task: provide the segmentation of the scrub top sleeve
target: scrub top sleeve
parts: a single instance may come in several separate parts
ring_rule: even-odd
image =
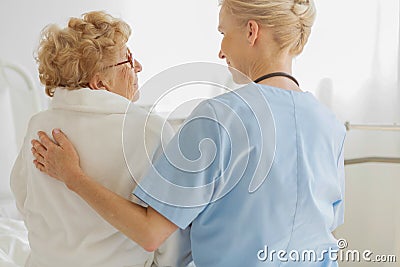
[[[220,153],[220,127],[212,105],[207,101],[202,101],[195,109],[182,126],[178,132],[172,139],[155,163],[151,165],[148,171],[134,192],[135,195],[161,214],[180,228],[185,229],[203,210],[208,205],[212,199],[215,188],[214,182],[218,177],[221,166]]]
[[[344,223],[344,208],[345,186],[345,179],[344,158],[344,140],[343,140],[339,157],[337,164],[338,168],[338,178],[340,186],[341,192],[341,199],[337,200],[333,205],[334,213],[334,221],[332,226],[331,231],[335,230],[337,227]]]

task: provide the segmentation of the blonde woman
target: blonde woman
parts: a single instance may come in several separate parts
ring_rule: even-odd
[[[126,44],[131,33],[130,27],[123,21],[103,12],[90,12],[79,18],[71,18],[64,29],[52,24],[43,30],[37,56],[40,80],[45,86],[47,95],[52,97],[49,109],[32,117],[23,146],[12,171],[11,186],[18,208],[22,213],[28,230],[31,253],[26,265],[30,267],[78,266],[87,267],[133,266],[140,267],[153,265],[153,253],[148,252],[113,227],[99,216],[80,198],[62,184],[52,181],[32,167],[32,158],[30,150],[30,140],[36,136],[37,131],[42,130],[49,132],[55,127],[61,127],[79,149],[81,166],[97,182],[123,199],[140,203],[138,199],[132,197],[131,193],[149,165],[148,160],[155,158],[161,145],[169,140],[172,135],[171,129],[160,117],[148,116],[146,112],[131,102],[138,100],[138,73],[142,70],[142,66],[133,56]],[[171,238],[155,254],[154,262],[162,266],[177,266],[181,260],[189,260],[190,254],[182,252],[182,248],[190,249],[182,231]],[[125,134],[136,140],[136,146],[124,151],[135,163],[133,169],[129,170],[125,162],[122,140],[122,130],[124,118],[129,119],[130,129],[125,130]],[[146,144],[143,130],[146,129]],[[118,214],[118,209],[109,214]]]
[[[56,144],[43,133],[39,135],[41,142],[33,141],[34,163],[38,169],[63,182],[108,221],[142,246],[148,250],[154,250],[175,231],[191,225],[191,243],[194,262],[197,267],[290,266],[336,266],[337,245],[332,231],[343,222],[344,183],[343,145],[346,131],[336,117],[315,99],[312,94],[303,91],[298,82],[292,75],[292,59],[301,53],[309,37],[315,16],[315,7],[312,0],[222,0],[218,28],[223,36],[219,55],[230,67],[246,75],[252,82],[235,91],[202,102],[193,112],[180,132],[171,141],[166,149],[133,193],[150,206],[145,208],[126,202],[102,186],[80,167],[78,154],[66,136],[58,128],[53,131]],[[177,201],[178,192],[193,191],[191,199]],[[169,186],[153,189],[150,185],[168,179]],[[211,184],[211,190],[202,195],[197,189]],[[116,209],[124,210],[119,216],[110,216],[110,211]],[[212,141],[211,149],[199,149],[202,141],[206,145]],[[192,171],[194,160],[204,168]],[[239,80],[236,72],[232,70],[234,79]],[[225,193],[226,185],[233,185]],[[186,190],[175,185],[185,185]],[[241,142],[229,143],[233,139]],[[180,152],[186,156],[179,158]]]

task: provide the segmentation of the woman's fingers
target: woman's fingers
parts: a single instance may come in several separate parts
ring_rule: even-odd
[[[57,146],[54,142],[50,140],[46,133],[39,131],[38,134],[40,141],[36,140],[32,140],[31,142],[32,146],[31,151],[35,159],[33,162],[36,168],[40,170],[40,171],[48,174],[48,173],[45,166],[49,165],[47,164],[49,163],[45,160],[47,159],[49,155],[48,156],[49,149],[56,148]]]
[[[36,168],[40,170],[42,172],[46,172],[45,169],[44,165],[40,163],[36,160],[33,161],[33,162]]]
[[[40,141],[41,145],[47,150],[50,148],[55,147],[57,147],[57,143],[56,145],[48,136],[45,132],[41,131],[39,131],[38,134]]]
[[[32,146],[32,149],[35,149],[35,152],[39,153],[40,155],[45,156],[45,155],[47,151],[47,150],[40,142],[36,140],[32,140],[31,142]]]
[[[53,129],[52,134],[55,141],[52,141],[46,133],[41,131],[38,134],[40,140],[32,140],[32,147],[31,151],[34,157],[34,161],[33,162],[36,168],[50,176],[65,183],[70,179],[75,177],[77,173],[81,173],[79,162],[79,157],[73,145],[66,136],[65,134],[58,129]]]
[[[72,145],[68,138],[65,135],[60,129],[54,129],[52,132],[53,137],[56,142],[63,148],[67,148],[67,149],[71,147]]]
[[[43,165],[45,165],[45,163],[46,163],[44,158],[41,154],[37,152],[37,150],[33,147],[31,150],[33,155],[38,162]]]

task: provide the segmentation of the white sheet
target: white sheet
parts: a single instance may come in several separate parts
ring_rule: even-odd
[[[27,237],[27,231],[23,222],[23,221],[7,218],[0,217],[0,267],[23,267],[28,256],[30,251],[29,245]]]

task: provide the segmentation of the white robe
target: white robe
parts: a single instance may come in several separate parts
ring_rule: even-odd
[[[96,267],[150,266],[153,261],[153,253],[147,252],[134,242],[129,239],[101,218],[89,205],[62,183],[47,176],[36,169],[32,162],[31,147],[30,141],[37,138],[37,131],[42,130],[50,136],[53,128],[60,128],[67,135],[76,148],[80,157],[80,164],[85,173],[119,195],[141,204],[139,199],[133,199],[132,191],[145,172],[151,162],[160,149],[162,143],[167,143],[173,135],[172,128],[159,117],[153,115],[148,118],[148,112],[118,95],[102,90],[81,89],[73,91],[57,88],[49,109],[32,117],[28,127],[27,134],[11,175],[11,186],[18,208],[23,215],[29,234],[31,253],[26,265],[32,267],[69,267],[73,266]],[[188,233],[176,231],[156,253],[155,261],[161,266],[179,266],[183,263],[176,263],[184,258],[188,259],[190,246]],[[129,105],[129,129],[123,130],[125,114]],[[123,134],[135,141],[123,146]],[[124,151],[131,164],[131,174],[125,162]]]

